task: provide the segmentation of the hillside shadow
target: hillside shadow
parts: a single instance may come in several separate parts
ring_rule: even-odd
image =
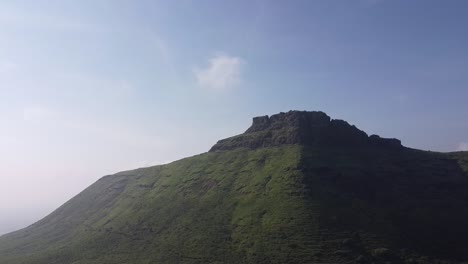
[[[459,157],[448,154],[422,151],[405,148],[398,149],[372,148],[333,148],[321,149],[306,147],[303,151],[302,167],[305,173],[304,183],[308,191],[308,200],[322,204],[319,210],[320,225],[331,234],[343,234],[332,239],[345,239],[358,236],[363,250],[370,252],[379,248],[391,248],[400,252],[411,252],[436,258],[468,260],[468,224],[468,175],[463,169]]]

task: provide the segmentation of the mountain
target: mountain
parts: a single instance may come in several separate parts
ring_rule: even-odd
[[[468,261],[468,152],[442,153],[423,151],[404,147],[399,140],[371,136],[342,120],[333,120],[323,112],[290,112],[254,118],[252,126],[243,134],[219,141],[208,152],[168,164],[122,172],[102,178],[42,220],[26,228],[0,237],[0,264],[40,264],[193,263],[455,263]]]

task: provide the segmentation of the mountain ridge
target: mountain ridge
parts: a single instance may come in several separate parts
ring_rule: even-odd
[[[319,111],[299,111],[295,110],[284,113],[284,112],[269,116],[263,116],[253,117],[252,124],[243,134],[220,140],[209,151],[225,151],[237,148],[245,148],[254,149],[262,147],[275,146],[286,144],[298,144],[310,146],[314,145],[347,147],[348,146],[357,146],[374,145],[382,147],[402,147],[400,140],[396,139],[382,138],[377,135],[373,135],[369,136],[363,131],[343,120],[337,119],[331,119],[326,113]]]
[[[436,263],[460,263],[468,261],[467,246],[468,228],[465,224],[468,219],[468,152],[442,153],[422,151],[403,147],[399,141],[376,138],[343,121],[334,121],[322,112],[291,111],[268,117],[257,117],[244,134],[220,141],[208,152],[167,164],[116,173],[102,178],[43,219],[24,229],[0,236],[0,264],[33,264],[200,263],[404,263],[413,264]]]

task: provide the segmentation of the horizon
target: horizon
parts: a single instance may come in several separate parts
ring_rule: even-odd
[[[405,147],[444,152],[468,150],[468,103],[468,37],[466,33],[468,2],[454,0],[450,1],[357,0],[349,1],[296,1],[292,3],[257,1],[125,1],[6,1],[0,3],[0,56],[0,158],[0,235],[25,227],[47,215],[101,177],[120,171],[163,164],[208,151],[218,140],[242,133],[250,126],[253,117],[295,110],[322,111],[334,119],[342,119],[371,135],[400,139]]]

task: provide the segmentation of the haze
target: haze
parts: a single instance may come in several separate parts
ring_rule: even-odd
[[[353,0],[349,1],[164,1],[3,1],[0,6],[0,234],[24,227],[46,215],[102,176],[123,170],[164,163],[206,151],[219,139],[240,133],[250,122],[252,117],[293,109],[326,111],[331,116],[347,120],[368,132],[401,139],[406,146],[437,151],[468,150],[468,87],[468,15],[468,1]]]

